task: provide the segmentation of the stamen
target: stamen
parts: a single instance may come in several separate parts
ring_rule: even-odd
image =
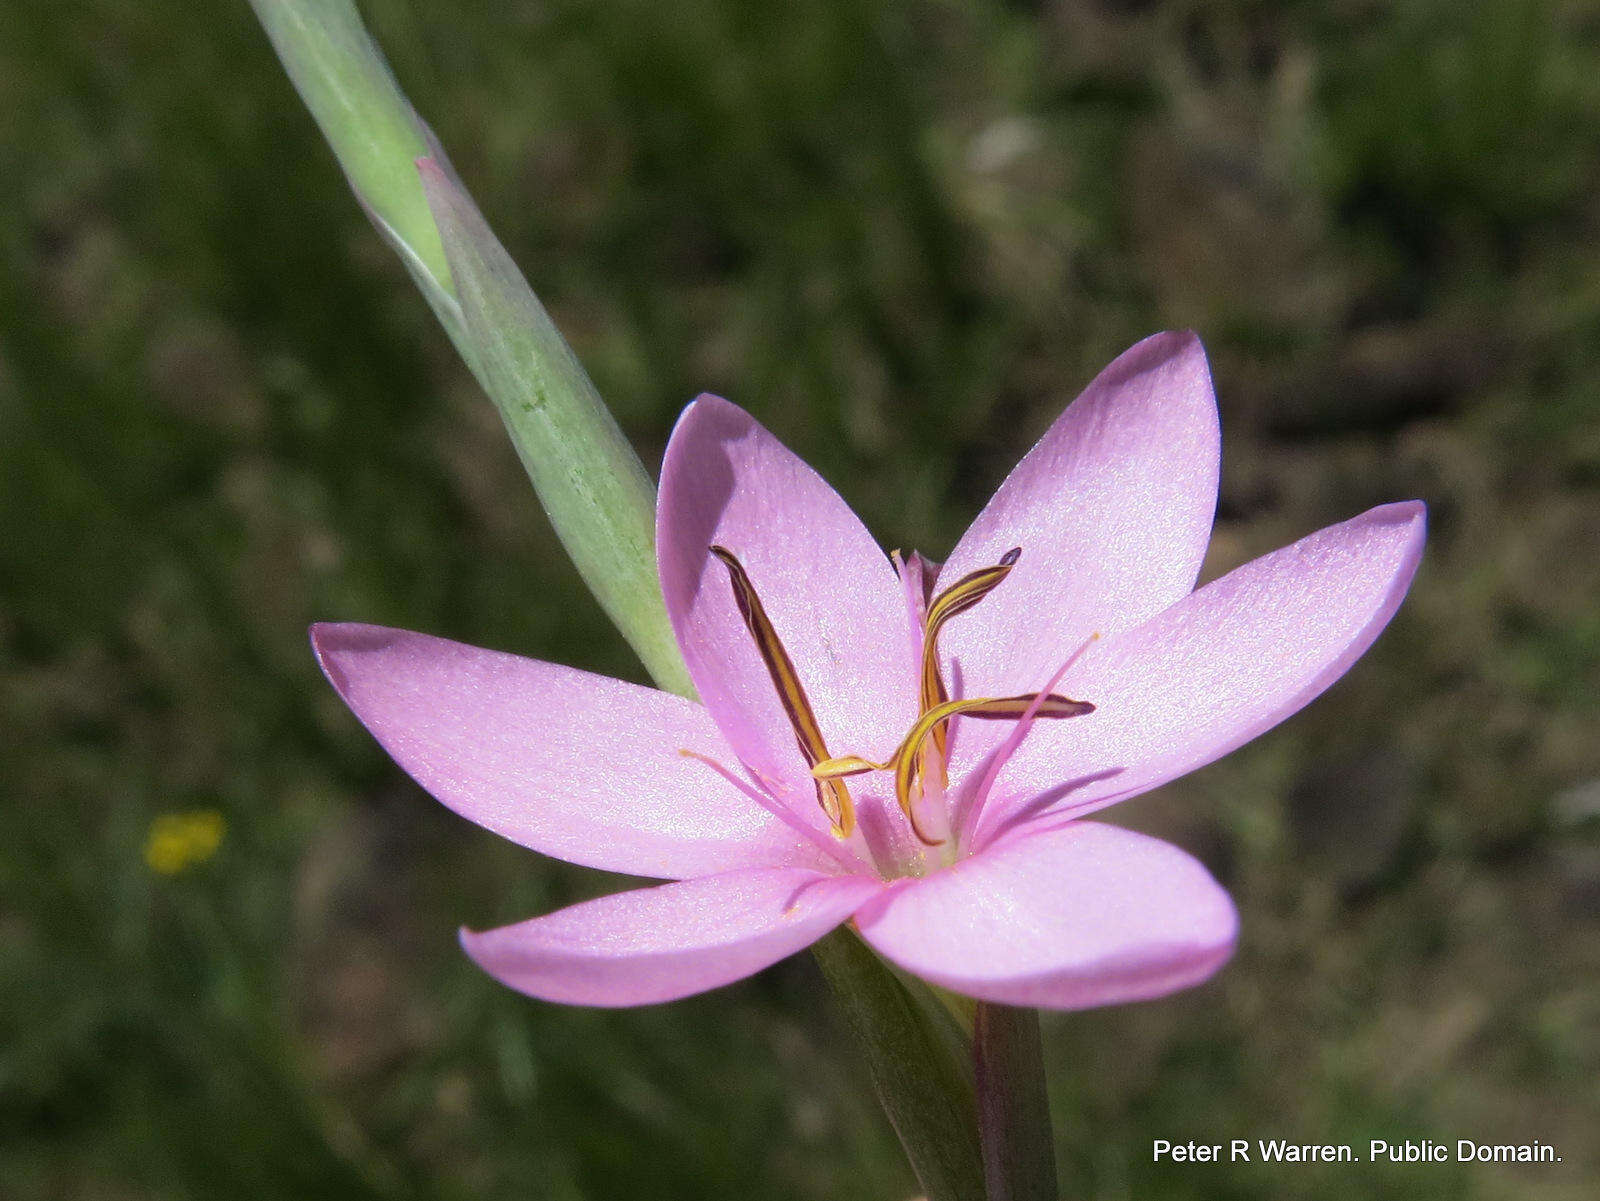
[[[923,741],[954,717],[960,715],[990,720],[1018,719],[1032,711],[1035,716],[1066,718],[1084,715],[1095,710],[1091,703],[1075,700],[1053,694],[1026,694],[1003,698],[973,698],[945,702],[925,712],[919,717],[891,760],[896,770],[896,798],[915,829],[916,823],[912,805],[917,796],[913,792],[920,766]],[[938,840],[927,844],[938,845]]]
[[[925,620],[920,682],[920,709],[926,712],[949,700],[939,667],[938,646],[939,633],[948,621],[974,607],[1005,579],[1020,558],[1021,548],[1016,546],[1004,554],[996,565],[968,573],[938,595],[929,606]],[[942,777],[947,759],[948,730],[942,723],[935,728],[932,749],[924,755],[924,773],[928,770],[928,762],[936,753]]]
[[[718,544],[708,548],[727,568],[740,614],[756,645],[791,725],[795,731],[799,748],[810,768],[830,758],[822,733],[794,666],[744,569],[732,552]],[[837,778],[816,778],[817,800],[840,839],[848,838],[854,830],[855,820],[853,802],[845,784]]]
[[[844,779],[876,771],[894,771],[896,799],[917,839],[930,848],[944,844],[949,835],[932,836],[923,829],[916,806],[936,766],[941,782],[947,787],[948,724],[957,716],[1019,723],[990,760],[957,836],[970,829],[1002,766],[1038,717],[1069,718],[1092,713],[1096,706],[1049,691],[1095,637],[1076,650],[1041,692],[1005,697],[950,700],[940,670],[937,639],[946,622],[976,606],[1007,577],[1020,558],[1021,547],[1008,550],[995,565],[969,573],[929,601],[924,619],[919,686],[919,717],[886,764],[855,755],[831,756],[796,670],[746,572],[732,552],[717,544],[708,548],[727,568],[740,614],[757,647],[814,781],[818,802],[830,821],[836,839],[848,839],[855,827],[854,804]]]
[[[888,770],[891,765],[872,762],[858,756],[848,755],[822,761],[812,766],[811,773],[816,780],[828,780],[863,774],[874,771]]]

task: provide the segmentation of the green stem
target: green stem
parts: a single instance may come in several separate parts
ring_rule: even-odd
[[[952,1054],[952,1046],[930,1020],[929,1007],[920,1006],[900,979],[847,928],[841,928],[814,945],[813,952],[867,1063],[878,1096],[929,1201],[984,1201],[983,1170],[979,1155],[973,1087],[960,1056]]]
[[[1058,1185],[1037,1011],[979,1002],[975,1011],[973,1048],[983,1166],[988,1201],[1056,1201]]]

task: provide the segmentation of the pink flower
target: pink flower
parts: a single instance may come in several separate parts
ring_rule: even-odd
[[[849,919],[875,950],[910,972],[959,993],[1006,1004],[1068,1009],[1154,997],[1203,981],[1231,955],[1238,921],[1229,897],[1197,861],[1163,841],[1083,818],[1215,760],[1298,710],[1348,670],[1397,609],[1421,557],[1425,511],[1418,501],[1383,506],[1309,536],[1193,592],[1214,516],[1219,448],[1217,413],[1204,354],[1192,334],[1160,334],[1134,346],[1100,375],[1010,475],[933,579],[933,564],[885,556],[840,496],[740,408],[708,395],[684,411],[665,454],[658,510],[658,562],[667,608],[702,703],[576,670],[411,633],[359,625],[317,625],[312,640],[327,677],[368,729],[420,784],[461,815],[529,848],[583,865],[673,881],[605,897],[511,926],[461,936],[468,954],[505,984],[540,998],[576,1004],[627,1005],[671,1000],[742,978],[800,949]],[[945,722],[918,719],[949,696],[964,714]]]

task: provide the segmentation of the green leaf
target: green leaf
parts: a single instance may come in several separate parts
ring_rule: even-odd
[[[552,525],[587,584],[661,687],[688,696],[694,692],[666,615],[654,561],[654,486],[581,366],[453,173],[434,135],[406,99],[350,0],[250,0],[289,76],[327,139],[362,207],[397,253],[500,414]]]
[[[333,151],[359,201],[402,258],[436,310],[454,303],[444,251],[413,166],[417,157],[443,157],[435,138],[400,90],[384,58],[365,29],[351,0],[250,0],[290,78]]]
[[[600,603],[662,686],[686,695],[693,693],[662,600],[654,553],[654,487],[588,377],[506,251],[495,238],[472,201],[439,164],[424,158],[417,165],[441,237],[463,320],[462,353],[499,412],[557,534]]]

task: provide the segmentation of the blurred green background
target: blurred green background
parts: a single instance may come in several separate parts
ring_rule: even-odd
[[[404,84],[653,468],[676,411],[702,388],[745,404],[828,476],[889,545],[943,555],[1008,467],[1102,364],[1155,328],[1193,326],[1210,350],[1223,412],[1225,474],[1210,575],[1379,501],[1421,496],[1432,506],[1431,546],[1411,598],[1372,654],[1311,710],[1222,763],[1114,813],[1193,849],[1235,893],[1244,921],[1238,958],[1211,985],[1161,1002],[1046,1020],[1064,1185],[1071,1198],[1592,1198],[1600,1181],[1600,8],[1596,0],[840,2],[371,0],[362,7]],[[458,953],[454,929],[514,920],[616,884],[515,849],[443,812],[388,762],[315,673],[303,632],[314,618],[381,621],[638,678],[549,533],[502,432],[397,263],[364,221],[243,1],[25,0],[0,14],[0,1021],[0,1189],[13,1198],[906,1198],[915,1188],[806,956],[742,985],[662,1008],[605,1013],[543,1006],[493,985]],[[1553,1142],[1564,1162],[1530,1168],[1153,1165],[1152,1138]]]

